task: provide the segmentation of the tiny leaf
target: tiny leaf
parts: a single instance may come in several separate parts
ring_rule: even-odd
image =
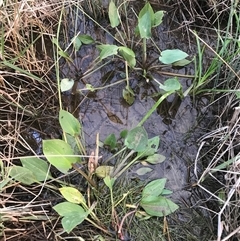
[[[111,0],[109,4],[109,9],[108,14],[110,22],[112,28],[114,28],[118,26],[120,22],[117,8],[114,2],[112,1],[114,0]]]
[[[59,188],[60,193],[61,193],[66,200],[72,203],[81,204],[81,203],[85,203],[85,200],[83,196],[76,188],[70,187],[61,187],[63,188]]]
[[[62,92],[70,90],[73,86],[74,84],[74,80],[72,79],[65,78],[61,80],[60,87]]]
[[[95,173],[97,177],[101,178],[105,178],[107,176],[111,176],[112,172],[113,174],[113,168],[114,170],[113,166],[100,166],[96,168]]]
[[[110,150],[112,150],[116,147],[117,141],[116,136],[114,134],[110,134],[109,137],[108,135],[104,142],[104,145],[108,146],[109,148],[110,146]]]
[[[62,128],[64,132],[65,132],[71,135],[72,136],[79,135],[80,133],[81,128],[80,123],[72,114],[66,111],[61,109],[59,113],[59,121]]]
[[[100,60],[104,60],[103,59],[113,55],[116,55],[118,51],[118,49],[119,47],[115,45],[103,44],[102,45],[98,45],[97,47],[100,51]]]
[[[165,162],[166,157],[160,154],[153,154],[155,155],[148,156],[146,160],[146,162],[153,164],[158,164],[163,162],[164,160]]]
[[[113,185],[115,181],[115,179],[110,177],[111,176],[107,176],[103,179],[105,184],[111,191],[113,186]]]
[[[83,34],[79,34],[81,35],[78,35],[78,39],[84,44],[91,44],[95,42],[94,40],[91,36]]]
[[[126,60],[128,64],[131,68],[135,67],[136,63],[135,52],[134,54],[133,50],[124,46],[118,48],[120,49],[118,50],[120,55]]]
[[[181,85],[177,78],[169,78],[171,79],[167,79],[164,83],[165,84],[161,84],[160,82],[159,88],[162,89],[167,92],[173,91],[177,91],[181,89]]]
[[[81,48],[82,44],[81,40],[77,37],[76,36],[73,40],[73,45],[76,51],[77,51]]]
[[[153,169],[148,167],[143,167],[139,168],[136,172],[136,174],[140,176],[143,175],[147,174],[148,173],[153,171]]]
[[[192,61],[185,59],[181,59],[183,60],[180,60],[176,62],[175,62],[171,65],[179,67],[183,67],[187,65],[192,62]]]
[[[154,22],[153,27],[155,27],[159,26],[162,22],[165,12],[166,11],[158,11],[154,13]]]
[[[124,90],[123,88],[123,98],[127,103],[128,105],[132,105],[134,103],[135,99],[134,94],[133,96],[132,91],[129,91],[129,90],[125,88]]]

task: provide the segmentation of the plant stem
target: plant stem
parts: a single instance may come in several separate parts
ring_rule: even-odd
[[[127,86],[126,87],[128,91],[130,89],[129,86],[130,88],[129,83],[128,68],[128,65],[126,60],[125,63],[125,68],[126,78]]]
[[[146,42],[146,38],[143,38],[143,68],[145,71],[145,67],[147,56]]]
[[[143,124],[151,115],[156,109],[163,101],[164,100],[170,95],[176,92],[174,91],[176,90],[172,91],[166,93],[159,98],[159,99],[152,107],[143,118],[139,123],[138,126],[144,125]]]

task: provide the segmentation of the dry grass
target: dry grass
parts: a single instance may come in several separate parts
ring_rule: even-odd
[[[18,157],[28,155],[36,155],[40,145],[41,138],[51,138],[53,134],[57,132],[56,118],[53,118],[53,114],[57,116],[58,102],[56,81],[54,75],[53,46],[51,39],[55,34],[60,12],[63,7],[63,3],[58,1],[14,1],[5,0],[0,8],[0,107],[0,184],[0,236],[5,240],[51,240],[57,230],[55,218],[50,212],[53,201],[46,198],[48,191],[43,189],[44,185],[32,188],[24,186],[10,179],[8,174],[10,166],[18,163]],[[64,2],[66,10],[72,2]]]

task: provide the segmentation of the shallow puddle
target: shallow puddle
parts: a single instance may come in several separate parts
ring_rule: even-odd
[[[85,84],[90,84],[95,88],[103,87],[115,83],[123,78],[124,68],[124,64],[116,59],[106,64],[86,77],[84,75],[92,66],[92,62],[98,55],[96,48],[93,44],[92,46],[82,46],[81,50],[76,53],[76,57],[72,66],[67,63],[61,67],[62,77],[71,78],[78,82],[73,93],[64,94],[65,105],[82,123],[85,136],[86,146],[89,153],[96,148],[95,142],[97,133],[100,133],[100,140],[103,141],[108,135],[114,133],[117,137],[121,131],[125,129],[129,130],[137,125],[159,97],[154,97],[159,91],[158,84],[152,80],[148,83],[141,75],[141,73],[130,73],[130,79],[131,87],[135,93],[135,102],[130,106],[125,103],[122,96],[122,90],[127,86],[125,82],[100,90],[93,92],[85,89]],[[194,220],[194,211],[190,208],[196,205],[197,198],[196,193],[193,189],[195,178],[193,173],[194,163],[198,148],[197,141],[200,136],[204,134],[203,129],[205,125],[204,119],[200,118],[203,114],[202,107],[195,99],[194,103],[189,96],[181,99],[177,96],[172,95],[151,115],[144,125],[149,137],[159,136],[161,140],[159,152],[166,156],[166,161],[161,164],[154,166],[152,172],[138,178],[146,180],[161,178],[167,178],[167,188],[173,191],[172,199],[181,206],[181,210],[177,214],[175,221],[179,226]],[[154,33],[155,36],[154,41],[161,49],[172,48],[178,48],[187,52],[192,58],[196,53],[196,45],[185,40],[179,31],[169,32],[168,26],[163,24]],[[98,28],[96,29],[93,23],[81,15],[80,17],[86,25],[80,24],[78,31],[85,34],[89,34],[94,38],[104,43],[114,43],[113,39]],[[162,72],[174,73],[182,76],[187,75],[194,75],[194,65],[190,64],[189,66],[179,69],[166,68],[152,69],[151,74],[158,82],[162,83],[169,77]],[[199,240],[207,240],[208,232],[211,237],[209,224],[201,222],[202,226],[198,223],[194,221],[189,228],[189,232],[199,237]],[[179,78],[184,92],[191,84],[192,78]],[[148,61],[150,62],[159,56],[151,45],[148,54]],[[140,164],[128,171],[132,178],[137,177],[136,172]],[[157,60],[153,65],[160,65]],[[76,90],[82,90],[78,94]],[[208,103],[205,99],[202,103]],[[169,21],[166,16],[166,23]],[[204,219],[199,213],[200,217]]]

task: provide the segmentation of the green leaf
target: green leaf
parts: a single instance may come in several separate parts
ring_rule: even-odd
[[[116,6],[114,2],[111,0],[109,4],[109,9],[108,14],[111,26],[113,28],[117,27],[119,24],[120,23],[118,11]]]
[[[84,212],[79,213],[78,211],[78,213],[74,212],[68,214],[70,215],[66,216],[63,217],[61,222],[64,229],[67,233],[70,233],[76,226],[80,224],[87,218],[88,214],[88,213],[84,211]]]
[[[168,195],[174,193],[172,191],[167,189],[163,189],[162,193],[160,194],[163,195]]]
[[[34,173],[35,178],[39,181],[43,181],[52,178],[50,173],[49,170],[49,166],[47,162],[39,158],[35,157],[30,157],[32,158],[20,158],[20,160],[22,164],[22,166],[28,169],[33,173]]]
[[[136,174],[140,176],[143,175],[147,174],[148,173],[153,171],[153,169],[148,167],[142,167],[138,169],[137,168]]]
[[[163,162],[164,160],[165,162],[166,157],[160,154],[153,154],[155,155],[148,156],[146,160],[145,161],[152,164],[158,164]]]
[[[113,55],[116,55],[118,51],[118,49],[119,47],[115,45],[103,44],[102,45],[98,45],[97,47],[100,51],[100,60],[104,60],[103,59]]]
[[[182,67],[187,65],[192,62],[192,61],[185,59],[181,59],[183,60],[180,60],[176,62],[175,62],[171,65],[175,66]]]
[[[71,79],[66,78],[62,79],[60,84],[61,92],[67,91],[71,89],[72,88],[74,84],[74,80],[72,79]]]
[[[236,91],[234,92],[235,94],[237,99],[240,99],[240,91]]]
[[[110,150],[112,150],[116,147],[117,141],[116,136],[114,134],[110,134],[109,137],[108,135],[104,142],[104,145],[108,146],[109,148],[110,146]]]
[[[146,13],[149,13],[151,21],[151,26],[153,26],[154,22],[154,17],[155,19],[154,14],[154,12],[150,4],[151,3],[146,3],[142,9],[141,10],[139,14],[138,18],[142,18]]]
[[[122,46],[121,48],[120,46],[118,50],[120,55],[126,60],[128,64],[131,68],[135,67],[136,63],[135,53],[134,53],[132,49]]]
[[[67,202],[63,202],[63,203],[58,204],[52,208],[61,216],[63,216],[62,223],[62,225],[65,231],[68,232],[68,233],[87,218],[88,214],[82,207],[76,204]]]
[[[146,197],[151,196],[159,196],[162,192],[165,186],[166,182],[166,178],[161,178],[163,179],[157,179],[153,181],[152,181],[145,186],[142,192],[142,199],[143,201]]]
[[[82,44],[82,43],[78,36],[74,38],[73,41],[73,45],[75,50],[77,51],[81,48]]]
[[[171,79],[167,79],[164,83],[165,84],[161,84],[160,82],[159,88],[162,89],[167,92],[176,91],[180,90],[181,89],[181,85],[177,78],[169,78]]]
[[[127,88],[123,89],[123,96],[124,100],[128,103],[126,104],[132,105],[134,103],[135,99],[134,95],[131,93],[134,91],[129,91],[130,86],[127,90]]]
[[[38,181],[37,180],[37,179],[33,173],[27,168],[19,166],[14,166],[10,168],[10,172],[9,175],[16,180],[24,184],[30,185]]]
[[[124,130],[120,132],[120,137],[124,139],[126,138],[128,131],[129,130]]]
[[[63,188],[59,188],[60,193],[61,193],[66,200],[72,203],[74,203],[79,204],[84,203],[86,202],[84,197],[76,188],[70,187],[61,187]]]
[[[107,176],[103,179],[105,184],[111,191],[114,184],[115,180],[116,179],[109,177],[111,176]]]
[[[154,22],[152,27],[156,27],[160,25],[162,23],[164,15],[166,12],[164,11],[158,11],[154,13]]]
[[[141,153],[141,157],[151,156],[152,155],[157,151],[159,146],[160,140],[159,136],[156,136],[148,140],[148,145],[146,149],[145,148],[144,152],[139,152],[138,154],[140,155]]]
[[[63,202],[61,203],[60,203],[54,206],[53,209],[61,216],[68,216],[70,212],[71,213],[74,212],[78,213],[78,212],[80,213],[84,211],[84,209],[80,206],[76,204],[69,202]]]
[[[95,42],[93,38],[91,36],[83,34],[79,34],[77,38],[84,44],[91,44]]]
[[[144,199],[140,202],[140,206],[150,215],[152,216],[156,216],[161,217],[166,216],[176,211],[179,207],[175,203],[168,199],[164,197],[160,196],[149,196],[149,197]]]
[[[113,174],[114,167],[112,166],[108,166],[104,165],[106,166],[100,166],[96,168],[95,173],[97,177],[101,178],[105,178],[107,176],[111,176],[112,172]]]
[[[77,163],[78,159],[74,154],[74,153],[69,144],[61,140],[55,139],[51,139],[53,140],[43,140],[43,152],[49,162],[54,166],[60,171],[64,173],[67,173],[70,168],[71,170],[72,164],[73,163]]]
[[[148,136],[146,131],[143,127],[139,126],[138,126],[128,132],[127,136],[125,140],[125,144],[128,148],[133,150],[137,152],[141,152],[145,150],[147,148],[148,140]]]
[[[178,61],[186,58],[187,56],[188,58],[188,54],[178,49],[175,49],[171,50],[165,50],[161,52],[161,57],[160,55],[159,59],[163,64],[171,64]]]
[[[65,132],[73,136],[81,134],[80,133],[81,128],[80,123],[77,118],[76,118],[70,113],[66,111],[61,109],[59,113],[59,120],[61,127],[63,130]]]
[[[146,12],[140,19],[139,17],[138,30],[141,38],[147,38],[147,39],[151,37],[151,17],[149,12]]]

